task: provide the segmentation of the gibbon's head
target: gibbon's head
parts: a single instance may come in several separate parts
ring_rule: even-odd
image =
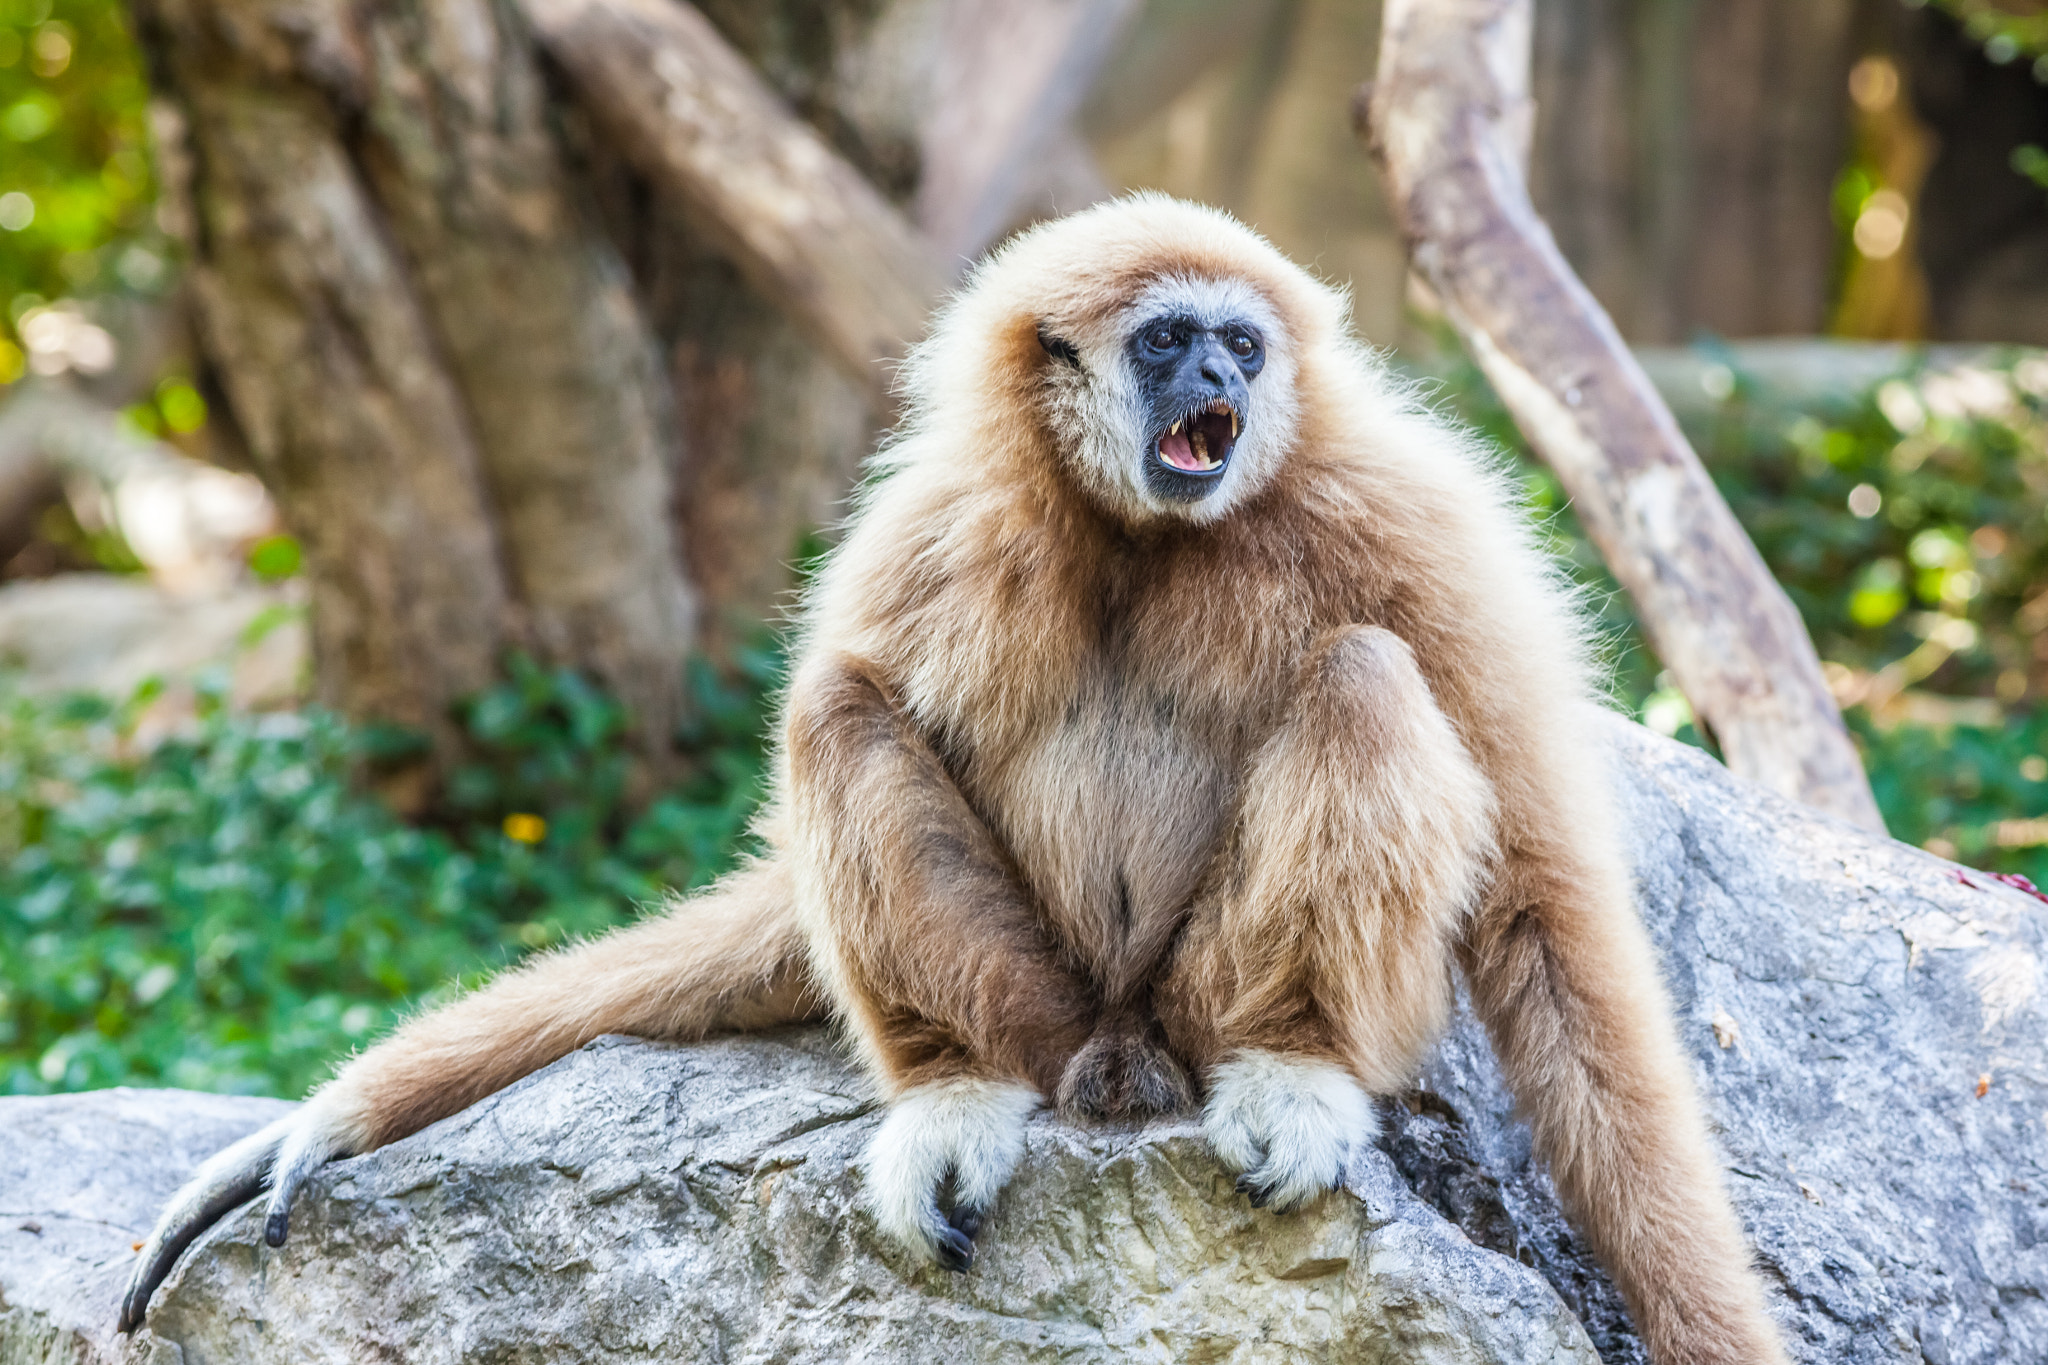
[[[1324,348],[1343,343],[1345,303],[1248,228],[1218,210],[1142,193],[1030,229],[979,265],[904,368],[912,430],[937,440],[915,443],[938,458],[986,461],[991,478],[1045,470],[1064,471],[1125,521],[1215,520],[1266,484],[1300,441],[1304,370]]]

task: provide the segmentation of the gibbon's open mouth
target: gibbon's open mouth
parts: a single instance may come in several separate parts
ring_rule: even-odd
[[[1180,473],[1195,475],[1214,475],[1220,473],[1227,463],[1240,431],[1239,417],[1226,401],[1218,399],[1170,425],[1156,440],[1156,456],[1162,464]]]

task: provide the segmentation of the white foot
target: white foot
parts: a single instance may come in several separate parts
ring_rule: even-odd
[[[1340,1185],[1351,1151],[1374,1138],[1378,1124],[1368,1097],[1346,1070],[1334,1064],[1246,1048],[1212,1069],[1203,1119],[1204,1133],[1213,1151],[1227,1168],[1241,1173],[1236,1185],[1257,1206],[1285,1213]]]
[[[884,1233],[957,1272],[972,1265],[974,1235],[1023,1152],[1025,1119],[1043,1102],[1037,1092],[1023,1083],[961,1079],[929,1083],[906,1092],[891,1104],[884,1122],[869,1144],[865,1161],[870,1205]],[[941,1192],[950,1185],[950,1211],[940,1208]]]

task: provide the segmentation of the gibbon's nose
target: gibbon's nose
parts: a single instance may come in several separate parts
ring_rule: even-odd
[[[1218,390],[1227,393],[1238,373],[1238,368],[1226,349],[1218,342],[1212,339],[1205,343],[1200,357],[1199,374]]]

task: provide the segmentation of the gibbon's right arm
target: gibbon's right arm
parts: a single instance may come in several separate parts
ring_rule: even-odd
[[[523,965],[459,1001],[414,1019],[351,1061],[297,1111],[211,1157],[169,1203],[140,1253],[120,1312],[120,1331],[130,1332],[144,1320],[150,1299],[188,1245],[235,1208],[269,1188],[264,1238],[272,1247],[284,1244],[293,1197],[311,1174],[327,1161],[376,1149],[474,1103],[605,1033],[682,1041],[729,1029],[759,1029],[818,1016],[822,1003],[811,985],[786,865],[774,855],[732,873],[704,892],[675,904],[663,915]]]
[[[890,1110],[868,1151],[870,1198],[882,1230],[957,1271],[971,1265],[974,1233],[1022,1151],[1024,1119],[1058,1086],[1064,1068],[1088,1038],[1096,1010],[1089,991],[1058,958],[1002,850],[926,743],[900,713],[868,665],[826,648],[799,668],[790,696],[787,741],[791,852],[806,884],[800,897],[814,964],[869,1067],[892,1096]],[[950,1209],[941,1209],[941,1190],[950,1185]]]

